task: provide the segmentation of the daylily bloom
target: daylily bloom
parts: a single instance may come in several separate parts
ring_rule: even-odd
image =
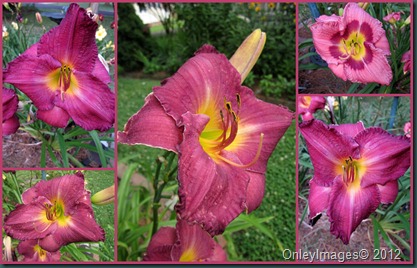
[[[23,204],[19,204],[10,214],[5,217],[4,224],[4,228],[7,234],[12,237],[19,240],[28,240],[37,239],[40,247],[46,251],[55,252],[62,246],[75,242],[104,241],[104,230],[96,223],[90,199],[90,192],[84,189],[84,175],[79,172],[74,175],[67,175],[46,181],[41,181],[31,188],[25,191],[22,195]]]
[[[300,96],[298,100],[298,113],[302,116],[302,120],[305,121],[310,120],[314,118],[313,114],[318,110],[320,109],[324,109],[326,103],[326,99],[324,97],[318,96]]]
[[[147,251],[144,257],[144,261],[178,261],[182,262],[209,261],[227,261],[227,257],[225,252],[220,245],[216,243],[209,233],[204,230],[197,224],[191,225],[185,221],[179,220],[177,223],[176,228],[170,227],[162,227],[153,236],[148,246]]]
[[[388,22],[392,24],[396,23],[395,22],[400,20],[401,18],[401,12],[393,12],[389,14],[383,18],[383,20]]]
[[[405,52],[402,57],[401,62],[404,63],[403,69],[403,73],[405,74],[411,70],[411,54],[410,49],[409,51]]]
[[[345,6],[343,16],[338,16],[334,15],[330,16],[323,15],[317,18],[317,22],[310,27],[313,37],[313,42],[317,52],[328,65],[335,75],[341,78],[345,81],[348,80],[352,82],[365,83],[375,82],[386,85],[389,85],[392,79],[392,72],[386,56],[390,55],[390,47],[381,22],[371,16],[367,13],[355,3],[350,2]]]
[[[4,88],[3,86],[2,101],[3,108],[3,113],[2,126],[3,136],[12,134],[16,132],[20,125],[19,120],[19,119],[16,114],[16,113],[18,106],[18,100],[17,96],[12,89]]]
[[[264,102],[255,98],[254,93],[248,88],[241,85],[241,75],[223,54],[218,53],[213,46],[205,45],[172,76],[164,81],[161,86],[153,88],[153,92],[146,97],[144,107],[129,119],[123,132],[118,132],[118,140],[123,143],[132,144],[143,144],[176,152],[179,156],[178,173],[180,203],[176,207],[181,219],[199,223],[212,235],[222,233],[225,227],[244,210],[250,212],[260,206],[264,193],[266,164],[277,143],[292,122],[293,114],[285,108]],[[234,62],[240,62],[235,57]]]
[[[354,124],[333,125],[329,126],[318,120],[314,120],[302,122],[299,128],[305,140],[314,168],[313,178],[310,182],[310,190],[309,199],[310,219],[314,219],[325,209],[331,224],[331,233],[348,245],[351,235],[363,220],[376,210],[380,203],[390,203],[394,201],[398,192],[398,179],[406,172],[410,165],[410,140],[404,136],[395,136],[378,127],[365,128],[362,122]]]
[[[17,249],[19,253],[20,254],[24,256],[24,257],[23,261],[28,262],[57,262],[61,259],[60,258],[61,255],[59,251],[54,252],[50,252],[43,249],[39,245],[36,239],[32,239],[34,240],[29,240],[21,241],[18,246]]]
[[[412,127],[411,122],[407,122],[404,126],[403,130],[405,134],[406,137],[411,138]]]
[[[87,130],[96,130],[105,131],[113,126],[114,118],[115,96],[107,85],[111,80],[108,73],[98,57],[98,50],[95,41],[95,33],[98,25],[90,19],[85,10],[75,4],[71,4],[65,17],[59,25],[42,36],[39,42],[35,44],[9,64],[3,75],[4,82],[12,84],[18,88],[30,98],[38,109],[37,117],[53,126],[60,127],[65,127],[71,117],[76,124]]]

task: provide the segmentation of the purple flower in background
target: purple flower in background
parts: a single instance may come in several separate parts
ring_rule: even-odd
[[[19,253],[20,254],[24,256],[23,262],[57,262],[61,259],[60,258],[61,255],[59,251],[54,252],[50,252],[43,249],[39,246],[37,238],[33,240],[29,240],[21,241],[18,246],[17,249]]]
[[[3,135],[4,136],[12,134],[16,132],[20,125],[19,120],[16,114],[16,113],[18,106],[18,98],[17,96],[12,89],[5,88],[3,87],[2,95],[3,111],[2,127]]]
[[[155,233],[150,242],[144,258],[145,261],[178,261],[182,262],[211,261],[227,261],[227,257],[225,252],[220,245],[218,245],[210,235],[197,224],[191,225],[185,221],[179,220],[177,223],[176,228],[170,227],[162,227]]]

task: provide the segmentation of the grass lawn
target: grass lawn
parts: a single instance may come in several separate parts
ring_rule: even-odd
[[[262,204],[253,214],[257,217],[261,218],[273,216],[272,220],[268,221],[265,225],[279,241],[283,249],[295,250],[295,135],[295,123],[293,123],[276,148],[269,161],[266,179],[266,190],[264,199]],[[236,257],[228,260],[256,261],[276,261],[283,260],[281,252],[277,245],[263,233],[254,228],[250,228],[232,234],[233,241],[235,246]],[[122,130],[129,117],[138,111],[142,106],[145,98],[151,91],[153,86],[159,85],[160,81],[119,77],[118,98],[118,129]],[[163,150],[151,148],[139,145],[133,146],[118,144],[118,155],[119,163],[129,164],[138,163],[137,171],[149,180],[155,171],[156,166],[155,161],[156,157],[163,154]],[[137,223],[125,225],[132,229]],[[119,241],[126,241],[125,237],[119,237]],[[121,226],[119,222],[119,233],[121,233]]]

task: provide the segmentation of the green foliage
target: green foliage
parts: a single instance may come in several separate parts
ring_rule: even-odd
[[[275,78],[274,79],[272,75],[267,75],[263,76],[259,83],[259,87],[260,87],[263,94],[269,97],[271,97],[280,98],[286,96],[288,100],[289,99],[291,100],[295,100],[295,81],[293,80],[289,80],[283,76],[279,75]]]
[[[122,66],[122,70],[127,72],[140,70],[145,65],[141,57],[141,53],[146,54],[150,51],[150,45],[148,41],[149,33],[141,20],[136,14],[132,4],[118,4],[118,17],[121,18],[118,22],[118,65]]]

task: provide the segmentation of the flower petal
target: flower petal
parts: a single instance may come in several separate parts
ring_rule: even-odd
[[[167,150],[177,152],[177,146],[182,142],[182,134],[181,129],[177,127],[173,118],[167,115],[153,93],[151,93],[146,97],[144,106],[135,114],[130,118],[124,128],[124,132],[118,132],[118,142],[129,144],[131,145],[136,144],[142,144]]]
[[[191,58],[171,77],[165,80],[160,87],[154,87],[154,93],[168,115],[172,116],[178,125],[182,115],[189,111],[195,114],[200,113],[202,114],[211,112],[220,118],[219,113],[224,104],[224,100],[231,101],[236,99],[236,95],[240,90],[240,75],[224,55],[217,52],[213,46],[205,45],[197,51],[195,56]],[[213,117],[213,115],[208,116]]]
[[[211,236],[207,232],[202,229],[200,225],[196,224],[190,224],[183,220],[179,220],[176,227],[177,233],[178,242],[173,245],[171,256],[174,261],[182,261],[187,262],[200,261],[204,261],[213,256],[214,250],[216,243]]]
[[[330,65],[334,64],[336,66],[343,62],[339,58],[338,52],[339,42],[344,30],[344,25],[341,18],[335,15],[330,16],[322,15],[317,20],[310,28],[312,33],[313,41],[316,51],[321,57],[324,60]],[[335,55],[335,51],[337,52]]]
[[[344,80],[345,82],[347,79],[347,77],[345,73],[345,69],[344,64],[328,64],[329,69],[331,69],[334,74],[338,77]]]
[[[179,193],[180,201],[177,205],[176,209],[181,218],[190,222],[196,222],[200,224],[212,235],[220,234],[224,231],[225,227],[245,209],[246,191],[249,181],[249,176],[245,170],[232,166],[221,161],[216,162],[204,151],[199,142],[199,136],[209,119],[206,115],[195,115],[188,112],[183,116],[184,128],[184,137],[179,149],[178,177],[179,185]]]
[[[111,91],[109,87],[100,80],[90,74],[78,72],[74,72],[74,76],[78,82],[76,87],[72,88],[70,92],[66,92],[62,99],[60,95],[55,98],[55,103],[57,106],[66,110],[76,124],[89,131],[92,130],[106,131],[113,126],[115,114],[115,94]]]
[[[249,88],[243,87],[240,93],[241,101],[241,109],[238,114],[239,119],[238,124],[238,131],[235,140],[224,150],[231,152],[236,155],[242,164],[248,164],[256,157],[260,141],[261,134],[263,134],[262,149],[258,159],[256,163],[247,169],[254,172],[265,173],[268,160],[278,142],[291,124],[295,115],[285,107],[279,106],[264,102],[256,98],[253,92]]]
[[[381,49],[377,49],[374,45],[369,43],[365,43],[366,53],[364,57],[359,61],[357,61],[351,58],[344,64],[344,68],[347,79],[353,82],[362,83],[367,83],[376,82],[385,85],[389,85],[392,79],[392,73],[391,68],[385,55]]]
[[[105,233],[103,229],[98,225],[94,218],[94,214],[91,205],[89,206],[83,203],[79,203],[70,216],[70,220],[68,221],[66,226],[58,226],[55,232],[44,238],[39,241],[39,245],[44,249],[48,251],[57,251],[61,247],[68,244],[76,242],[96,242],[105,240]]]
[[[99,55],[96,60],[92,74],[93,75],[99,78],[103,83],[108,84],[111,82],[111,78],[108,71],[100,59],[101,56]],[[104,60],[103,58],[102,60]]]
[[[2,135],[5,136],[10,135],[16,132],[20,125],[19,119],[17,115],[13,115],[12,117],[2,122]]]
[[[314,120],[302,122],[299,126],[300,131],[306,142],[308,151],[314,167],[315,181],[318,184],[322,186],[330,186],[337,175],[336,169],[335,167],[339,164],[341,159],[346,159],[350,156],[357,159],[359,158],[359,145],[351,138],[342,134],[336,130],[324,124],[322,121],[313,119]]]
[[[42,238],[52,233],[57,229],[57,225],[46,220],[44,204],[50,204],[49,200],[44,197],[37,197],[35,201],[29,204],[24,205],[20,204],[16,206],[16,208],[5,217],[4,224],[4,228],[7,235],[19,240],[37,239]]]
[[[330,187],[320,186],[319,184],[315,183],[315,179],[314,178],[309,183],[310,187],[308,200],[309,212],[309,218],[311,219],[315,218],[319,213],[320,215],[323,211],[327,210],[329,203],[329,196],[332,188]]]
[[[247,212],[249,213],[258,208],[261,204],[264,196],[265,188],[265,176],[266,175],[248,171],[247,173],[250,177],[246,195],[246,200]]]
[[[54,90],[48,86],[49,76],[51,73],[61,67],[60,63],[49,55],[43,55],[39,57],[25,55],[21,55],[11,62],[9,63],[7,68],[3,73],[3,82],[12,84],[18,88],[30,98],[38,109],[48,110],[53,108],[53,101],[57,93],[55,88]]]
[[[332,125],[330,125],[330,127],[335,129],[339,132],[349,137],[353,138],[359,133],[365,129],[363,122],[359,121],[359,122],[351,124]]]
[[[363,159],[363,164],[366,168],[365,173],[361,180],[361,187],[366,187],[373,184],[378,184],[385,185],[387,182],[395,180],[402,176],[406,172],[410,165],[410,140],[404,136],[394,136],[391,134],[380,128],[372,127],[374,128],[369,128],[357,135],[355,139],[360,145],[360,152]]]
[[[14,91],[10,89],[3,87],[2,92],[2,102],[3,118],[3,122],[6,120],[11,118],[16,113],[18,106],[18,98]]]
[[[150,241],[145,255],[143,259],[145,261],[172,261],[171,256],[172,247],[176,243],[177,237],[176,229],[171,227],[161,227],[152,237],[151,241]]]
[[[341,239],[344,244],[349,244],[350,236],[364,219],[368,218],[371,213],[374,212],[379,205],[380,201],[380,194],[377,187],[375,185],[357,190],[358,191],[349,191],[339,175],[335,180],[329,198],[329,207],[327,212],[331,226],[330,230],[332,234]]]
[[[56,106],[55,106],[50,110],[42,110],[38,109],[37,113],[37,118],[47,123],[52,126],[59,127],[57,128],[62,128],[66,127],[70,118],[69,114],[64,110]]]
[[[39,42],[38,49],[38,56],[48,54],[62,63],[71,65],[72,69],[83,72],[92,72],[97,60],[98,50],[95,41],[95,34],[98,24],[89,17],[85,9],[81,8],[76,4],[71,4],[68,9],[66,14],[60,25],[54,28],[42,36]]]
[[[395,181],[391,181],[384,185],[380,185],[378,184],[376,185],[378,188],[380,192],[381,199],[381,203],[387,204],[389,203],[393,203],[395,200],[397,196],[398,192],[398,182],[396,179]]]

